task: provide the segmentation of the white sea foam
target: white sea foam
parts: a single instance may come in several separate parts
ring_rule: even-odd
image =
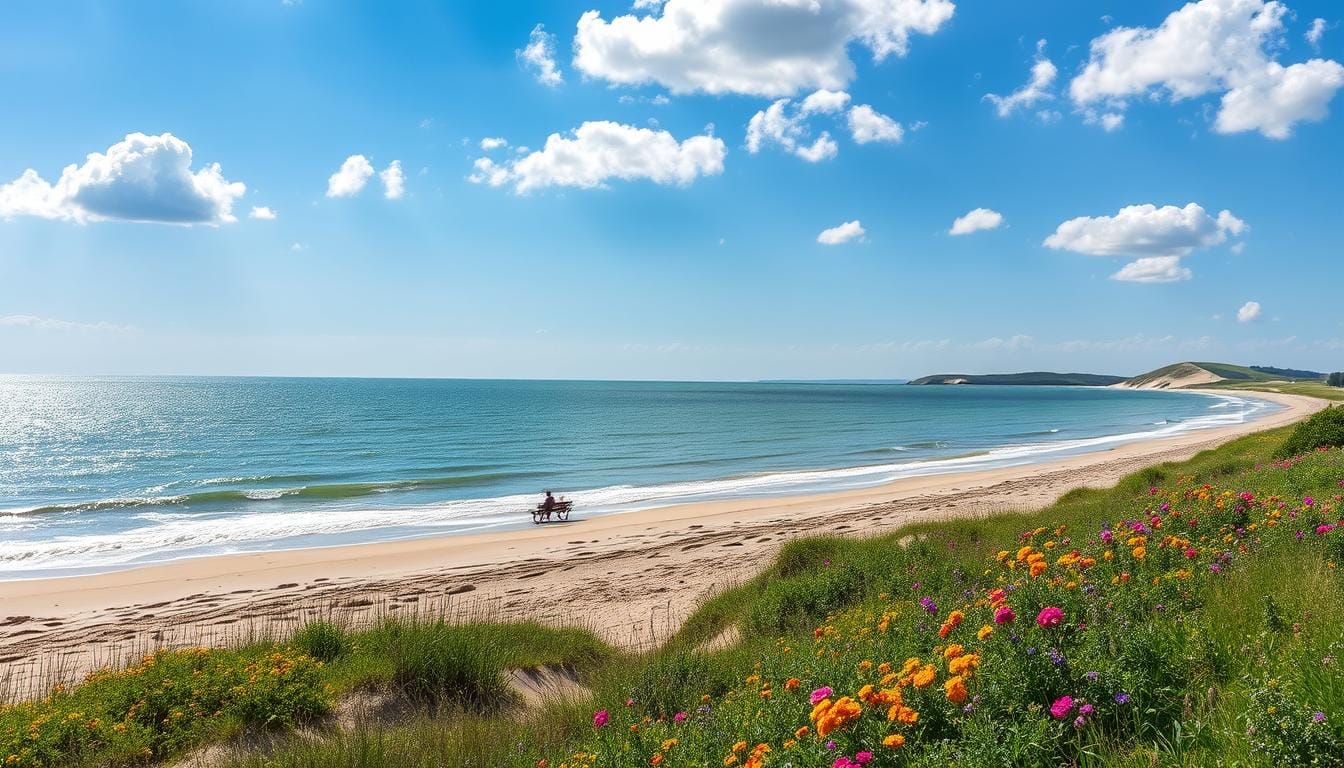
[[[534,493],[393,508],[361,509],[357,501],[317,508],[198,516],[142,512],[134,519],[147,524],[119,532],[64,535],[36,541],[16,540],[0,541],[0,573],[19,577],[92,569],[108,569],[184,557],[285,546],[344,543],[341,538],[376,530],[383,533],[346,541],[397,538],[440,532],[471,532],[527,523],[526,513],[537,501]],[[617,513],[687,502],[740,497],[759,497],[868,487],[903,478],[1027,464],[1061,456],[1097,450],[1127,443],[1242,423],[1278,406],[1267,401],[1211,393],[1220,401],[1209,408],[1218,412],[1172,423],[1158,422],[1157,429],[1096,437],[1002,446],[971,455],[835,469],[782,472],[720,479],[646,486],[618,485],[569,493],[568,497],[586,514]],[[256,491],[258,498],[278,498],[284,491]]]

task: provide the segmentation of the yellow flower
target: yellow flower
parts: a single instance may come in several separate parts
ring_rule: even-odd
[[[988,639],[993,633],[993,627],[987,624],[980,628],[977,633],[977,638],[982,641]]]

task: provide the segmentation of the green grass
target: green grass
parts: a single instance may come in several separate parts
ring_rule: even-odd
[[[616,653],[585,632],[522,624],[459,625],[396,619],[356,633],[328,624],[310,624],[285,645],[204,654],[288,654],[314,669],[310,680],[283,692],[256,692],[278,715],[271,728],[316,719],[340,694],[372,689],[399,693],[417,704],[408,720],[249,748],[238,745],[226,764],[248,768],[426,767],[583,768],[753,766],[753,751],[765,766],[830,766],[838,756],[873,750],[872,766],[1222,766],[1333,765],[1344,759],[1344,578],[1344,529],[1336,530],[1344,484],[1344,450],[1328,450],[1276,460],[1291,427],[1240,438],[1186,462],[1149,466],[1108,489],[1076,489],[1039,512],[914,524],[877,539],[819,538],[791,541],[759,576],[706,601],[663,648],[637,656]],[[22,765],[131,765],[145,759],[135,748],[150,742],[153,760],[268,722],[250,705],[215,722],[160,736],[150,718],[141,741],[71,748]],[[857,696],[865,682],[900,690],[917,723],[891,722],[873,705],[819,740],[806,693],[825,684],[839,696]],[[561,664],[576,670],[592,697],[522,711],[500,679],[503,669]],[[955,674],[942,653],[954,641],[980,661],[964,675],[966,702],[952,702],[944,688]],[[61,705],[98,700],[110,723],[132,698],[93,692],[98,681],[51,698]],[[911,656],[933,669],[933,686],[882,682],[877,664],[890,664],[896,673]],[[994,625],[988,590],[1011,585],[1015,624]],[[35,709],[0,709],[0,740],[11,726],[21,742]],[[1044,605],[1060,605],[1067,619],[1062,629],[1036,627],[1034,617]],[[1024,544],[1043,557],[1048,571],[1035,579],[1015,556]],[[708,652],[704,643],[732,626],[741,631],[738,644]],[[1162,526],[1144,535],[1145,557],[1136,556],[1129,525],[1153,526],[1155,516]],[[1048,709],[1063,694],[1078,700],[1067,718],[1056,720]],[[955,608],[967,618],[939,637]],[[881,746],[894,733],[907,738],[900,749]],[[1111,545],[1098,538],[1108,525],[1118,533]],[[607,711],[610,723],[594,728],[596,711]],[[1096,708],[1084,718],[1079,701]],[[183,667],[168,676],[188,680]]]

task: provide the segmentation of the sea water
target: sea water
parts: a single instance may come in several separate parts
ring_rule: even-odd
[[[530,524],[528,512],[548,489],[575,501],[577,517],[609,514],[683,502],[859,488],[910,476],[1030,463],[1159,436],[1244,422],[1278,406],[1243,396],[1065,387],[921,386],[894,384],[695,383],[171,377],[88,378],[0,376],[0,579],[74,574],[196,556],[503,529]]]

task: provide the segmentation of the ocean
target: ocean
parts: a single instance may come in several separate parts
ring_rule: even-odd
[[[1024,464],[1157,436],[1242,422],[1278,406],[1244,396],[1063,387],[912,386],[897,384],[716,383],[169,377],[0,377],[0,579],[96,572],[186,557],[504,529],[531,525],[527,512],[548,489],[575,501],[577,518],[692,501],[870,487],[905,476]]]

